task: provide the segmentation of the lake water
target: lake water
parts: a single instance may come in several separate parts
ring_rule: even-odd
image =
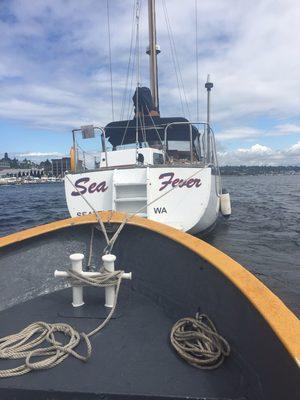
[[[223,178],[223,186],[227,188],[231,194],[232,208],[232,217],[228,220],[220,219],[215,230],[204,239],[226,253],[246,267],[276,293],[296,314],[300,315],[300,175],[276,176],[228,176]],[[23,229],[68,217],[68,213],[65,201],[63,184],[58,183],[14,186],[0,186],[0,237]]]

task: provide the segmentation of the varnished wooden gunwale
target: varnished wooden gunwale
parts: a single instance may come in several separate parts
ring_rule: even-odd
[[[300,365],[300,321],[273,292],[269,289],[251,273],[227,255],[200,239],[163,224],[143,218],[133,216],[126,223],[146,229],[147,229],[169,238],[197,254],[208,262],[217,269],[239,289],[263,317],[283,344],[293,359]],[[84,216],[65,219],[28,229],[0,238],[0,249],[10,245],[36,237],[45,234],[73,226],[97,223],[95,215],[91,214]],[[120,223],[126,218],[125,214],[117,212],[109,212],[105,211],[100,213],[101,217],[104,222]]]

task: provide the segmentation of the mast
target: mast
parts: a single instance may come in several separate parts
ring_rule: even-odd
[[[157,60],[157,56],[160,52],[159,46],[156,43],[156,23],[155,4],[155,0],[148,0],[148,12],[149,34],[149,48],[146,53],[150,55],[150,83],[151,91],[154,103],[155,111],[159,111],[158,85],[158,77]]]

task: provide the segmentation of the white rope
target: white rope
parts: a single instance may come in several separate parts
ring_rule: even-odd
[[[94,208],[88,200],[83,195],[69,178],[68,175],[65,175],[65,178],[70,182],[73,187],[87,204],[95,214],[98,222],[104,235],[107,244],[109,244],[109,240],[105,226],[100,215],[97,210],[94,209]]]
[[[87,269],[90,269],[91,265],[92,258],[93,252],[93,245],[94,237],[94,233],[95,229],[93,224],[91,231],[91,235],[89,249],[89,254],[87,266]]]
[[[24,363],[17,367],[0,371],[0,378],[5,378],[22,375],[34,370],[38,370],[52,368],[61,363],[70,355],[82,361],[86,361],[90,358],[92,351],[92,347],[90,338],[104,328],[110,320],[116,308],[122,277],[124,271],[115,271],[111,272],[105,271],[100,275],[96,277],[84,277],[72,270],[68,270],[72,280],[76,280],[80,284],[90,285],[99,287],[116,286],[116,293],[113,306],[107,318],[98,326],[93,330],[88,333],[84,332],[80,333],[69,324],[61,323],[54,323],[52,324],[40,321],[30,324],[20,332],[0,338],[0,359],[23,359]],[[82,340],[86,346],[86,355],[79,354],[75,349]],[[67,343],[63,344],[59,341],[58,334],[62,334],[68,339]],[[41,360],[36,361],[31,360],[36,357]]]
[[[127,222],[136,215],[148,207],[174,190],[179,187],[178,185],[174,186],[170,189],[156,198],[140,208],[133,213],[127,215],[121,223],[114,235],[109,240],[105,226],[100,215],[85,197],[76,187],[66,174],[65,178],[66,177],[71,184],[91,209],[95,213],[97,220],[101,227],[101,229],[104,234],[106,241],[107,245],[104,249],[103,253],[106,254],[111,252],[115,242]],[[192,178],[202,171],[204,168],[200,168],[187,178],[186,181]]]

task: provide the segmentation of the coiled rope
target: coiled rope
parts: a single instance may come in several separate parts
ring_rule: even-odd
[[[104,328],[112,317],[115,310],[122,278],[124,271],[117,271],[109,272],[105,270],[102,274],[96,277],[85,277],[71,270],[68,270],[71,280],[81,285],[88,285],[100,287],[116,286],[116,292],[114,304],[108,316],[102,323],[89,333],[84,332],[80,333],[70,325],[65,323],[49,323],[38,321],[29,325],[20,332],[1,338],[0,339],[0,359],[24,359],[24,364],[14,368],[4,370],[0,370],[0,378],[4,378],[22,375],[34,370],[46,369],[54,367],[62,362],[70,355],[80,360],[85,362],[90,358],[92,351],[92,346],[90,338]],[[82,340],[86,346],[86,354],[82,355],[74,350]],[[57,334],[63,334],[68,341],[64,344],[57,339]],[[32,361],[33,357],[43,358],[38,361]]]
[[[195,367],[201,369],[214,369],[220,366],[223,362],[225,357],[230,354],[230,347],[227,341],[218,333],[214,324],[206,315],[197,313],[195,318],[189,317],[181,319],[175,323],[171,331],[170,337],[171,343],[180,357],[182,357],[186,362]]]

